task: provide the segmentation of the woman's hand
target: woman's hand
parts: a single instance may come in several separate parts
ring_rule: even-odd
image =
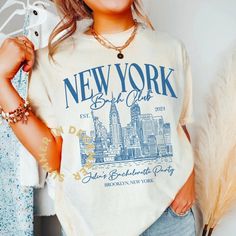
[[[195,178],[194,169],[192,173],[186,182],[180,190],[176,196],[174,200],[171,205],[171,208],[178,214],[183,214],[189,210],[191,208],[195,201]]]
[[[195,201],[195,176],[194,169],[186,182],[177,194],[174,200],[171,205],[171,208],[178,214],[183,214],[189,210],[191,208]],[[182,127],[189,141],[190,142],[191,142],[190,135],[188,131],[186,126],[184,126]]]
[[[14,77],[21,67],[22,65],[24,71],[27,72],[31,69],[34,63],[35,58],[34,53],[34,46],[32,42],[25,36],[20,36],[16,37],[6,38],[3,42],[0,48],[0,82],[2,82],[2,80],[10,80]]]

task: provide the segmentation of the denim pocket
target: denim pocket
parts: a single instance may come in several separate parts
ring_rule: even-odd
[[[191,208],[183,214],[179,214],[174,211],[170,206],[169,209],[169,210],[171,214],[175,217],[184,217],[188,215],[191,211]]]

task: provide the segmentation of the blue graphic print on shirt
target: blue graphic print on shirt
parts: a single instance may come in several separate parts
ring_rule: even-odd
[[[150,113],[143,113],[139,104],[141,102],[148,102],[156,95],[169,96],[174,99],[177,99],[176,92],[171,84],[172,75],[175,69],[149,64],[139,65],[134,63],[130,64],[126,63],[122,65],[118,64],[96,67],[74,74],[74,78],[64,78],[64,85],[66,110],[70,107],[71,101],[75,103],[90,102],[90,115],[86,118],[89,118],[93,124],[93,130],[85,131],[85,135],[91,138],[94,149],[95,165],[119,164],[146,161],[154,161],[158,163],[165,162],[168,166],[157,165],[151,170],[146,174],[153,172],[155,176],[158,173],[165,172],[172,175],[174,170],[170,165],[173,155],[173,147],[171,141],[171,124],[166,121],[162,115],[154,115]],[[120,118],[120,113],[117,107],[121,102],[129,111],[129,122],[122,124]],[[86,151],[86,144],[80,137],[80,146],[81,166],[85,165],[89,155]],[[105,105],[108,112],[104,110],[104,114],[109,122],[104,124],[96,113],[96,111],[102,109]],[[107,178],[107,174],[101,175],[95,173],[94,177],[90,172],[85,182],[92,179]],[[111,91],[111,83],[115,80],[117,84],[116,91]],[[111,76],[111,69],[115,70]],[[144,172],[139,170],[139,174]],[[119,95],[114,96],[115,92]],[[136,170],[134,168],[131,173]],[[128,173],[131,170],[127,169]],[[115,173],[112,173],[113,178]]]
[[[152,98],[151,93],[155,93],[155,94],[177,98],[176,94],[169,80],[173,76],[174,69],[161,66],[158,67],[151,64],[146,64],[142,67],[135,63],[130,64],[126,63],[124,64],[116,64],[112,67],[109,65],[96,67],[74,74],[74,80],[69,78],[65,78],[64,82],[66,109],[69,109],[69,94],[73,98],[72,102],[79,103],[88,100],[92,100],[91,109],[95,110],[99,109],[108,102],[112,103],[113,101],[120,102],[125,102],[128,107],[137,101],[144,100],[148,101]],[[117,88],[120,88],[121,90],[117,98],[111,97],[111,101],[107,96],[112,82],[110,82],[111,77],[117,84]],[[95,88],[91,88],[91,81],[95,81]],[[125,100],[122,96],[123,94],[128,94]],[[127,89],[128,85],[132,90],[128,92]],[[114,75],[111,75],[112,68],[114,71]]]
[[[109,131],[94,113],[92,110],[92,114],[94,126],[94,131],[90,132],[94,141],[95,149],[95,155],[96,163],[110,163],[122,161],[138,160],[157,159],[163,157],[170,157],[173,155],[171,141],[171,134],[170,123],[165,123],[162,116],[154,116],[151,114],[142,114],[139,106],[137,103],[130,107],[130,111],[131,119],[127,126],[122,127],[119,114],[115,104],[113,102],[110,107],[109,120]],[[84,166],[88,157],[85,150],[86,144],[81,140],[80,144],[81,146],[81,161]]]

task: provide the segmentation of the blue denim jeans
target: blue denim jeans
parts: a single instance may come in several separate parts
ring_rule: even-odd
[[[192,209],[191,209],[183,215],[177,215],[169,206],[160,217],[149,227],[140,235],[138,236],[196,236],[195,224],[195,220]],[[66,235],[62,228],[62,232],[61,236],[66,236]]]
[[[177,214],[169,207],[168,207],[160,217],[149,227],[139,236],[196,236],[195,221],[194,215],[192,209],[191,209],[181,216]]]

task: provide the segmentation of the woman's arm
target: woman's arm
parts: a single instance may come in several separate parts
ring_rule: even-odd
[[[61,137],[54,137],[49,128],[31,111],[26,124],[23,124],[20,120],[16,123],[9,123],[12,129],[19,140],[34,157],[34,158],[43,165],[48,172],[58,171],[58,173],[60,169],[61,153],[61,147],[62,141]],[[20,68],[23,62],[25,63],[24,67],[24,71],[28,71],[32,68],[34,60],[34,49],[30,41],[25,37],[23,38],[27,40],[28,47],[27,52],[24,46],[19,43],[16,39],[8,39],[0,49],[0,105],[4,112],[9,112],[15,110],[19,105],[22,101],[22,99],[11,83],[11,80]]]

